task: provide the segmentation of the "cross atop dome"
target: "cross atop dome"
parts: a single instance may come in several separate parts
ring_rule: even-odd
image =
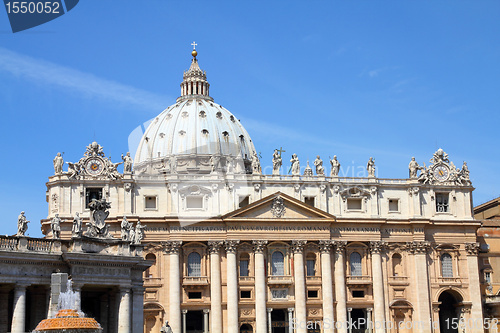
[[[189,70],[185,71],[183,76],[183,80],[181,84],[181,97],[177,98],[179,100],[191,98],[201,98],[213,101],[213,100],[209,95],[209,88],[210,86],[206,78],[206,72],[200,69],[196,56],[198,54],[196,50],[197,43],[193,41],[194,42],[190,44],[194,47],[192,53],[193,58]]]

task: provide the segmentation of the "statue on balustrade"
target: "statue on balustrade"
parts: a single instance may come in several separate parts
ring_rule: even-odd
[[[80,238],[82,235],[82,220],[79,214],[79,212],[76,212],[73,220],[72,233],[72,237],[75,238]]]
[[[22,211],[19,216],[18,219],[18,229],[17,236],[25,236],[25,234],[28,228],[28,223],[31,222],[27,220],[24,214],[26,213],[23,211]]]
[[[56,175],[58,175],[62,174],[63,170],[63,158],[60,152],[59,151],[53,161],[54,169]]]

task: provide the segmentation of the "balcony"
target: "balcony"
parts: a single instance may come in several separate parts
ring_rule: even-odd
[[[499,306],[500,304],[500,296],[496,295],[486,295],[485,300],[485,304],[490,305]]]
[[[271,285],[289,285],[293,284],[293,277],[291,276],[276,276],[270,275],[272,276],[268,276],[268,284]]]
[[[310,285],[320,285],[322,280],[321,281],[321,276],[306,276],[306,283]]]
[[[147,287],[154,287],[158,286],[158,287],[162,285],[161,278],[147,277],[144,280],[144,286]]]
[[[372,280],[370,276],[347,276],[347,284],[356,285],[368,285],[372,283]]]
[[[254,283],[255,278],[252,276],[239,276],[239,283],[242,285],[253,285]]]
[[[404,286],[409,285],[409,278],[404,276],[390,276],[389,279],[389,284],[392,285],[402,285]]]
[[[209,283],[208,278],[209,277],[203,276],[184,276],[183,279],[183,285],[188,286],[208,286]]]

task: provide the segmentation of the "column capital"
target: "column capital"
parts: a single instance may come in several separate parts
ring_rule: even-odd
[[[119,286],[119,289],[120,293],[130,293],[131,291],[131,286]]]
[[[467,253],[467,255],[473,256],[477,256],[479,251],[480,247],[478,242],[475,242],[471,243],[465,243],[465,249]]]
[[[334,241],[330,240],[320,240],[319,242],[320,252],[323,253],[330,253],[332,248],[334,245]]]
[[[366,309],[368,312],[372,312],[373,310],[373,308],[368,308]]]
[[[204,309],[202,310],[204,314],[208,314],[210,311],[210,309]]]
[[[299,254],[303,253],[304,247],[307,242],[306,240],[292,240],[292,249],[293,253],[298,254]]]
[[[19,282],[21,283],[17,283],[14,288],[17,291],[22,291],[27,290],[25,289],[31,285],[31,283],[27,283]]]
[[[294,308],[289,308],[287,309],[288,313],[292,313],[294,310]]]
[[[210,254],[218,254],[220,250],[220,249],[224,243],[223,241],[208,241],[208,249]]]
[[[347,241],[334,241],[335,251],[336,253],[343,254],[347,245]]]
[[[229,253],[236,253],[237,251],[237,247],[240,242],[240,240],[226,240],[225,242],[226,248],[226,252]]]
[[[186,309],[182,309],[181,311],[183,315],[187,314],[188,310]]]
[[[354,309],[353,308],[349,308],[351,307],[347,308],[347,311],[350,312]]]
[[[169,254],[179,254],[181,245],[182,245],[182,241],[169,241],[165,242],[165,252]]]
[[[426,254],[427,252],[430,248],[431,247],[429,242],[425,241],[415,241],[411,242],[407,242],[406,244],[406,248],[410,253],[415,254]]]
[[[387,243],[384,241],[370,241],[370,250],[372,254],[379,254],[383,252],[387,246]]]
[[[254,245],[254,252],[257,253],[263,253],[268,243],[268,241],[266,240],[255,240],[251,243]]]
[[[271,313],[273,310],[273,308],[268,308],[266,309],[267,313]]]

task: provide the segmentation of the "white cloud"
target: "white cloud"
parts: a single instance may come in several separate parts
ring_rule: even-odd
[[[88,98],[96,98],[111,102],[129,105],[143,109],[162,110],[173,98],[166,96],[161,96],[113,81],[100,78],[94,75],[59,65],[43,60],[30,57],[0,47],[0,71],[7,72],[18,77],[37,83],[59,87],[82,94]]]

